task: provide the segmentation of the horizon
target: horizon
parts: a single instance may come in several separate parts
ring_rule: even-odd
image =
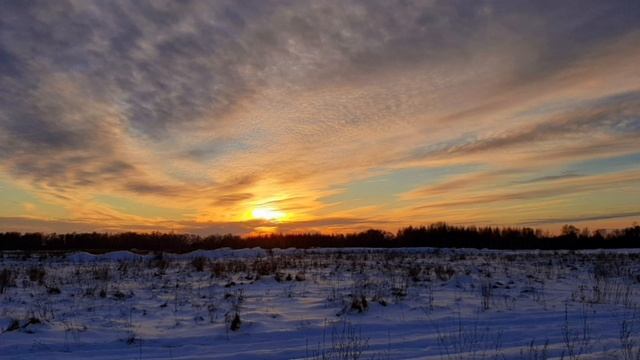
[[[386,234],[394,237],[403,231],[412,229],[414,230],[436,228],[439,226],[445,226],[453,230],[467,230],[474,231],[488,228],[500,230],[507,230],[511,229],[519,231],[528,230],[532,231],[537,237],[558,237],[572,233],[581,236],[585,234],[590,237],[599,234],[605,237],[625,230],[638,228],[640,226],[636,221],[625,226],[614,228],[599,228],[579,227],[572,224],[564,224],[555,231],[546,230],[541,228],[522,226],[477,226],[472,224],[466,225],[451,224],[444,222],[438,222],[426,224],[416,224],[400,227],[394,230],[389,230],[377,228],[370,228],[354,231],[330,232],[317,230],[303,231],[277,232],[257,232],[241,234],[233,233],[201,233],[173,231],[159,231],[155,230],[141,231],[126,230],[120,231],[108,231],[64,232],[28,231],[0,231],[0,235],[15,233],[23,235],[34,234],[40,234],[44,236],[56,235],[57,236],[90,234],[121,235],[129,233],[141,235],[182,235],[199,237],[199,238],[231,236],[244,239],[261,237],[266,236],[302,236],[317,235],[333,237],[334,236],[346,236],[362,234],[372,231]],[[565,226],[567,229],[565,234]]]
[[[378,1],[185,1],[175,2],[111,1],[1,2],[0,12],[0,232],[160,232],[249,235],[301,233],[345,234],[373,229],[395,232],[407,226],[443,222],[456,226],[527,227],[557,233],[565,223],[592,230],[626,228],[640,220],[640,1],[616,1],[412,2]]]

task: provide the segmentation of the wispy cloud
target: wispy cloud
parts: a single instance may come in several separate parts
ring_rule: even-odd
[[[415,209],[440,208],[474,205],[486,205],[498,202],[515,201],[534,199],[542,199],[547,197],[560,196],[569,194],[593,191],[610,188],[625,184],[630,184],[637,185],[640,181],[640,172],[636,171],[632,171],[609,175],[593,176],[589,178],[576,180],[547,186],[534,188],[528,187],[516,190],[508,191],[495,191],[488,194],[483,194],[471,196],[458,197],[458,199],[441,201],[419,206]]]
[[[552,224],[562,224],[582,222],[591,222],[596,221],[616,219],[625,218],[635,218],[640,217],[640,211],[631,211],[627,212],[615,213],[611,213],[596,215],[587,215],[570,217],[538,219],[526,221],[521,224],[523,225],[532,226],[536,226]]]
[[[554,175],[543,176],[529,179],[520,181],[518,183],[524,184],[528,184],[540,182],[554,181],[559,180],[567,179],[576,178],[584,176],[585,175],[574,173],[569,172],[567,173],[566,173]]]

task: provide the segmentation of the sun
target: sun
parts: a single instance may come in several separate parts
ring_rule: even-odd
[[[281,220],[286,217],[286,214],[283,212],[270,207],[260,207],[253,209],[251,213],[251,217],[255,219],[270,221],[276,221]]]

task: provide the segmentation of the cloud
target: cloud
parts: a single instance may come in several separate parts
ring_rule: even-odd
[[[97,229],[96,225],[72,221],[63,221],[49,220],[21,217],[0,217],[0,225],[2,231],[13,232],[11,231],[21,232],[30,231],[28,232],[61,233],[74,231],[81,232],[91,232]]]
[[[415,210],[435,208],[445,208],[471,206],[485,206],[497,202],[520,201],[534,199],[540,199],[571,194],[607,189],[626,184],[637,184],[640,180],[640,173],[636,170],[625,172],[579,178],[570,182],[562,182],[557,184],[536,188],[526,188],[509,191],[498,192],[469,196],[454,200],[441,201],[419,206]]]
[[[402,194],[402,198],[409,200],[441,195],[446,194],[458,193],[464,190],[479,188],[488,184],[492,184],[506,176],[522,173],[522,170],[514,169],[494,169],[487,171],[473,172],[468,174],[447,178],[443,181],[430,185],[411,190]]]
[[[267,203],[285,207],[302,221],[320,221],[316,226],[355,226],[360,223],[323,224],[320,218],[361,218],[353,208],[336,214],[323,213],[330,205],[322,202],[335,188],[366,179],[375,171],[393,173],[412,168],[482,163],[493,176],[478,175],[482,183],[513,181],[539,186],[530,195],[546,194],[545,185],[561,179],[539,174],[546,166],[561,174],[569,160],[637,151],[634,141],[640,130],[638,51],[640,5],[630,1],[537,2],[389,1],[108,1],[61,1],[49,2],[2,1],[0,15],[0,173],[38,195],[54,198],[75,215],[105,212],[103,207],[90,201],[97,194],[133,196],[155,204],[166,203],[194,214],[194,220],[213,219],[225,224],[239,220],[246,207]],[[414,182],[425,195],[444,195],[476,184],[471,176],[440,184]],[[416,207],[419,196],[407,196],[407,208]],[[376,218],[384,217],[384,204],[376,204]]]
[[[160,196],[172,196],[184,191],[184,186],[162,174],[150,174],[149,165],[143,160],[146,150],[127,129],[124,116],[115,105],[84,96],[88,89],[77,83],[74,76],[56,74],[43,76],[37,87],[25,89],[20,98],[16,98],[14,103],[0,110],[0,155],[6,160],[2,165],[5,171],[19,178],[28,180],[34,185],[45,188],[59,196],[78,190],[89,189],[100,191],[121,191],[139,194],[152,194]]]
[[[253,194],[249,193],[236,193],[232,194],[229,194],[220,196],[214,201],[214,205],[232,205],[239,202],[253,198]]]
[[[569,112],[565,112],[531,125],[520,126],[516,129],[458,145],[453,145],[437,151],[450,155],[472,154],[478,152],[485,152],[551,140],[573,139],[590,135],[597,132],[601,132],[626,135],[640,132],[640,92],[634,91],[629,93],[619,94],[610,97],[581,104]]]
[[[579,222],[589,222],[607,220],[626,218],[633,217],[640,217],[640,211],[628,211],[630,212],[611,213],[596,215],[587,215],[571,217],[550,218],[542,219],[529,220],[522,223],[521,225],[536,226],[552,224],[563,224]]]
[[[539,177],[534,178],[521,181],[517,183],[524,184],[528,184],[540,182],[554,181],[559,180],[575,178],[581,177],[586,175],[584,175],[575,173],[568,172],[570,173],[565,173],[556,175],[552,175]]]

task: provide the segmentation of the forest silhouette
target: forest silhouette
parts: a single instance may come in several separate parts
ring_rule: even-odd
[[[326,247],[337,248],[360,247],[383,248],[422,247],[447,248],[530,249],[556,250],[561,249],[591,249],[636,248],[640,247],[640,225],[635,225],[621,229],[605,231],[591,231],[570,225],[563,226],[560,234],[552,235],[533,228],[454,226],[443,223],[436,223],[428,226],[408,227],[400,229],[394,234],[386,231],[374,229],[356,233],[340,234],[305,233],[295,234],[272,234],[243,237],[231,234],[202,236],[191,234],[165,233],[158,232],[144,233],[131,232],[115,233],[30,233],[8,232],[0,233],[0,250],[47,251],[87,251],[96,253],[119,250],[123,250],[184,253],[200,249],[209,249],[230,248],[234,249],[260,247],[265,249],[282,248],[311,248]]]

